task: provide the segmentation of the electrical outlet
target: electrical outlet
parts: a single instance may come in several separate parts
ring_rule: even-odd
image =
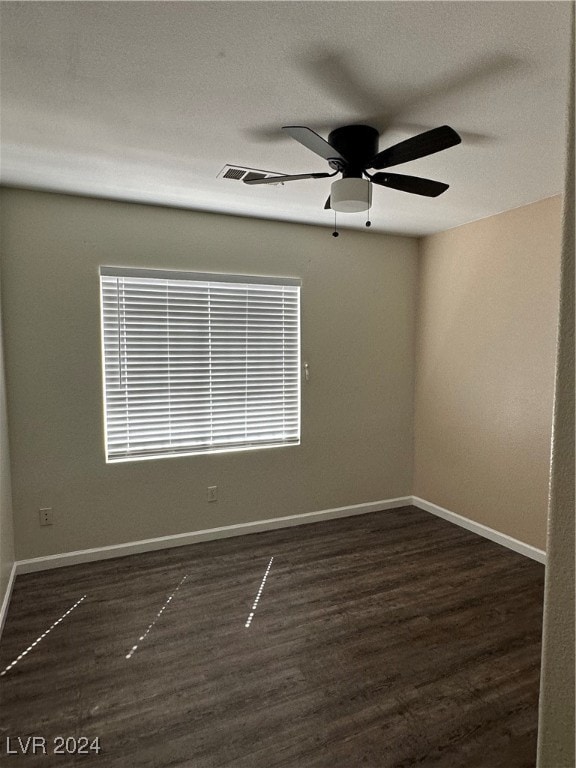
[[[218,487],[216,486],[212,486],[207,488],[207,501],[210,502],[216,502],[218,499]]]
[[[41,508],[39,511],[39,521],[41,526],[48,526],[53,524],[53,512],[52,508]]]

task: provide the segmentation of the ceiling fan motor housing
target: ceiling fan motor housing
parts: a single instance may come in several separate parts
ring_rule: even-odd
[[[345,166],[341,169],[343,177],[354,177],[361,178],[365,168],[369,166],[369,162],[378,152],[379,133],[375,128],[364,125],[354,125],[337,128],[328,135],[328,143],[338,151],[347,161]]]

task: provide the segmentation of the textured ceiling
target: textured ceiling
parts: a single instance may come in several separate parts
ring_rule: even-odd
[[[325,136],[335,127],[365,122],[381,130],[380,149],[432,127],[448,123],[462,135],[463,144],[392,170],[449,182],[450,190],[435,200],[376,187],[371,214],[374,230],[417,235],[443,230],[562,192],[564,123],[569,61],[570,2],[283,2],[2,2],[1,92],[2,184],[331,226],[334,213],[323,209],[331,180],[306,180],[271,186],[252,187],[217,176],[226,163],[287,173],[327,171],[327,163],[279,131],[283,124],[305,124]],[[365,214],[339,214],[339,226],[364,226]]]

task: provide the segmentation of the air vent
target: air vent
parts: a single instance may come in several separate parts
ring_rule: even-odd
[[[240,180],[246,174],[246,170],[235,168],[228,168],[224,174],[223,173],[223,178],[233,179]]]
[[[279,175],[283,175],[278,172],[274,172],[257,169],[248,168],[235,165],[225,165],[221,171],[217,174],[217,178],[222,178],[237,181],[242,181],[250,179],[273,177]],[[274,183],[268,186],[275,186]]]

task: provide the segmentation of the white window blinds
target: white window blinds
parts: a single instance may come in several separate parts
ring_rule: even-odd
[[[299,280],[108,268],[101,268],[106,444],[108,461],[299,443],[300,430],[300,375]]]

